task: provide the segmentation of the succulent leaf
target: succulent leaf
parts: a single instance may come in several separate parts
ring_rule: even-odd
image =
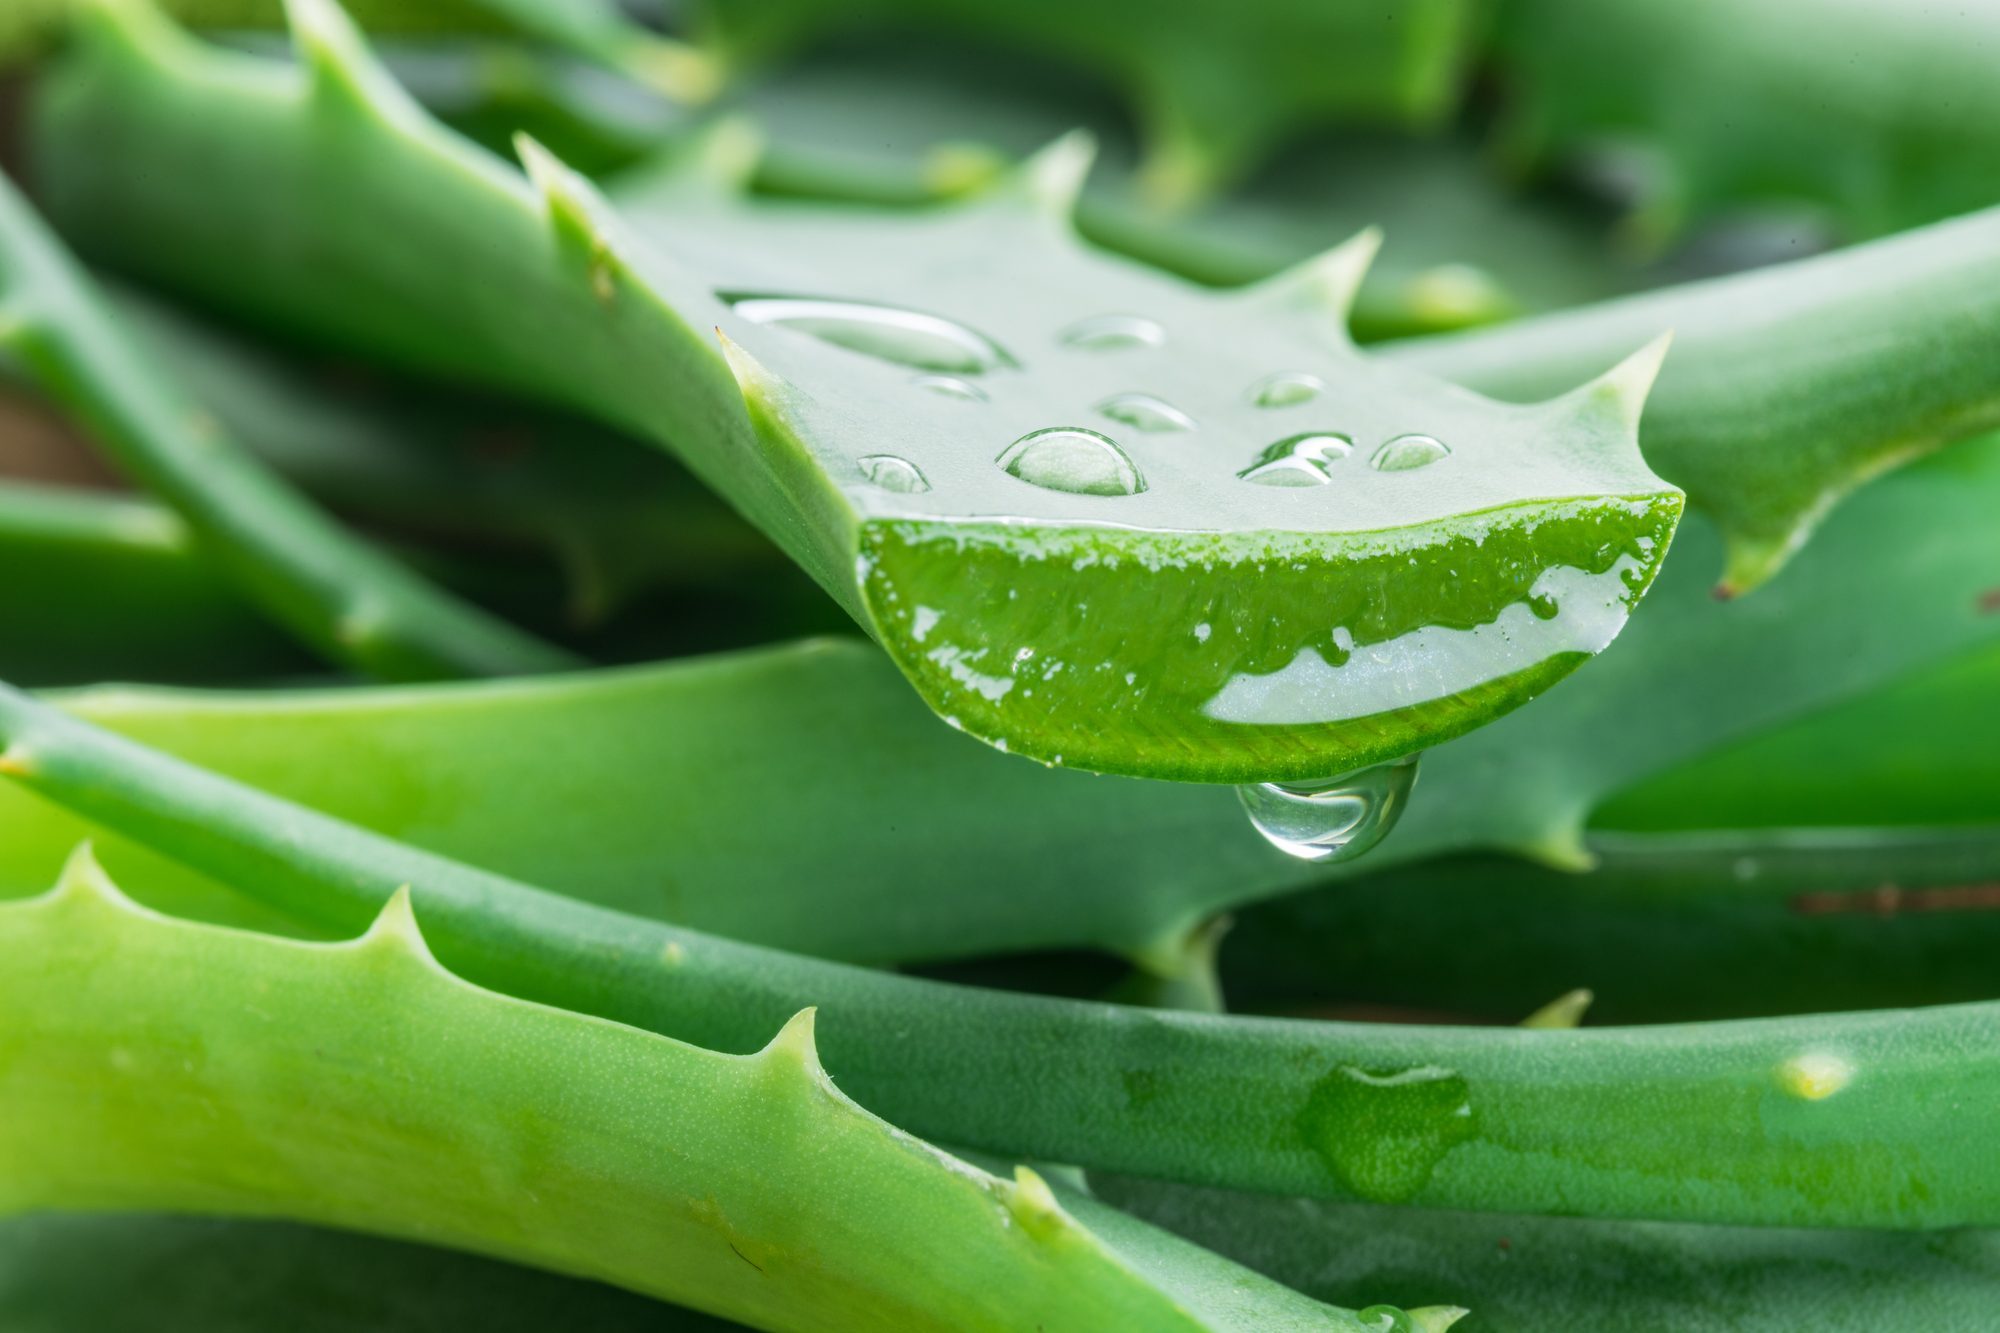
[[[1474,728],[1548,687],[1611,640],[1663,557],[1681,501],[1640,463],[1628,423],[1569,401],[1508,408],[1358,354],[1338,325],[1365,243],[1274,287],[1221,297],[1088,250],[1048,213],[1077,175],[1080,148],[1068,141],[986,196],[922,214],[785,207],[717,193],[707,172],[653,169],[607,200],[533,149],[535,188],[435,126],[356,114],[335,125],[342,152],[310,152],[300,91],[260,61],[217,53],[138,71],[84,54],[44,99],[44,143],[75,134],[144,154],[154,171],[103,171],[120,153],[42,154],[49,196],[81,233],[155,272],[432,369],[510,379],[663,440],[781,544],[884,644],[933,708],[978,737],[1048,763],[1206,782],[1317,778],[1392,758]],[[252,180],[233,222],[340,259],[303,267],[256,246],[217,247],[205,211]],[[1158,396],[1200,428],[1168,435],[1129,430],[1092,409],[1132,391]],[[1340,442],[1291,471],[1309,485],[1264,485],[1258,459],[1301,431]],[[1258,404],[1257,385],[1293,371],[1324,387],[1308,400]],[[144,247],[88,221],[136,183],[117,211],[148,218]],[[940,374],[971,391],[938,392]]]
[[[87,278],[5,178],[0,175],[0,294],[17,316],[0,334],[0,351],[79,420],[125,472],[172,504],[203,546],[271,616],[328,657],[392,678],[525,673],[577,665],[577,659],[430,585],[347,533],[228,439],[214,419],[159,373],[102,306]]]
[[[1366,1329],[1364,1322],[1204,1256],[1207,1273],[1163,1289],[1064,1207],[1033,1172],[1004,1181],[900,1132],[847,1099],[819,1067],[807,1008],[755,1055],[730,1055],[482,990],[456,978],[431,956],[403,888],[359,940],[309,944],[170,920],[127,900],[84,849],[49,895],[0,907],[0,992],[7,1010],[0,1146],[11,1165],[0,1188],[2,1208],[129,1208],[280,1217],[425,1238],[607,1281],[773,1329],[1019,1328],[1021,1319],[1050,1330]],[[1197,1252],[1162,1235],[1145,1236],[1141,1251],[1172,1261]]]
[[[390,836],[614,908],[805,953],[867,963],[905,963],[1041,949],[1109,948],[1177,976],[1192,931],[1219,913],[1322,881],[1331,872],[1278,854],[1251,833],[1232,794],[1203,787],[1106,779],[1017,765],[937,726],[879,652],[853,641],[820,641],[613,673],[416,691],[94,692],[66,702],[97,723]],[[1739,823],[1799,822],[1821,808],[1828,819],[1909,824],[1987,820],[2000,717],[1989,707],[2000,618],[1981,609],[2000,541],[1987,516],[2000,500],[2000,443],[1981,440],[1875,482],[1838,513],[1797,571],[1756,598],[1715,603],[1704,575],[1719,543],[1698,514],[1632,630],[1589,674],[1475,735],[1432,751],[1408,816],[1357,871],[1483,848],[1587,861],[1584,826],[1622,792],[1628,820],[1646,827],[1705,827],[1724,806]],[[0,790],[0,824],[10,830],[0,889],[36,891],[83,830],[48,806]],[[142,884],[173,910],[234,920],[238,895],[146,861]],[[1495,1018],[1517,1016],[1579,976],[1556,972]],[[854,755],[871,755],[870,781],[856,788]],[[1657,774],[1667,786],[1651,798],[1634,786]],[[953,892],[938,893],[938,866],[953,867]],[[1746,768],[1768,735],[1772,764]],[[882,809],[898,811],[895,836],[882,836]],[[336,761],[357,749],[372,756],[366,767]],[[1852,619],[1856,605],[1871,607],[1865,634]]]
[[[1207,1190],[1092,1174],[1091,1187],[1102,1198],[1301,1290],[1332,1300],[1450,1291],[1475,1309],[1465,1333],[1541,1333],[1553,1329],[1615,1329],[1622,1333],[1679,1333],[1726,1329],[1733,1333],[1875,1333],[1901,1327],[1973,1330],[1985,1321],[2000,1270],[2000,1233],[1789,1230],[1398,1209]]]
[[[1433,125],[1456,103],[1467,50],[1481,25],[1475,6],[1463,0],[1400,0],[1369,6],[1324,5],[1305,0],[1258,0],[1249,11],[1222,10],[1195,0],[1112,0],[1083,10],[1046,0],[991,6],[960,0],[865,0],[832,8],[812,0],[765,0],[749,5],[710,0],[698,11],[707,46],[731,68],[761,62],[835,32],[870,28],[958,30],[983,41],[1036,49],[1101,72],[1123,86],[1135,102],[1151,143],[1145,178],[1155,201],[1177,205],[1249,173],[1283,135],[1319,122]]]
[[[1994,10],[1977,4],[1915,10],[1878,0],[1829,5],[1813,0],[1772,0],[1749,7],[1718,0],[1661,6],[1646,0],[1511,0],[1496,7],[1493,55],[1511,100],[1503,124],[1503,148],[1523,165],[1568,157],[1607,158],[1637,180],[1628,230],[1639,244],[1656,248],[1688,226],[1727,209],[1816,207],[1847,239],[1866,239],[1988,206],[1995,196],[1986,171],[1969,166],[1993,161],[1999,110],[1989,60],[2000,30]]]
[[[915,1132],[984,1149],[1205,1184],[1429,1206],[1788,1225],[1933,1227],[2000,1224],[2000,1165],[1964,1127],[1957,1100],[2000,1095],[2000,1062],[1990,1057],[1991,1004],[1636,1029],[1527,1030],[1278,1021],[1126,1008],[959,987],[786,955],[594,908],[382,838],[144,749],[0,688],[0,741],[23,758],[11,780],[278,907],[333,926],[371,919],[401,886],[412,886],[429,940],[454,973],[491,988],[724,1050],[753,1046],[808,1004],[843,1016],[823,1047],[826,1067],[850,1095]],[[1685,1187],[1690,1153],[1704,1162],[1701,1189]],[[1832,1151],[1843,1170],[1817,1170]]]
[[[1678,334],[1675,349],[1648,404],[1641,439],[1649,464],[1686,489],[1690,505],[1715,517],[1729,542],[1720,592],[1732,595],[1758,586],[1783,566],[1833,506],[1865,481],[1915,456],[2000,426],[2000,381],[1990,371],[2000,347],[2000,208],[1830,254],[1476,331],[1395,345],[1393,358],[1491,393],[1531,400],[1559,390],[1624,348],[1669,327]]]

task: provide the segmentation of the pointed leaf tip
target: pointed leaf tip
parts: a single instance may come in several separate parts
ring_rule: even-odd
[[[1594,992],[1587,988],[1576,988],[1562,995],[1535,1011],[1521,1022],[1521,1028],[1543,1030],[1572,1029],[1580,1026],[1590,1006],[1594,1001]]]
[[[1406,1311],[1414,1327],[1414,1333],[1445,1333],[1471,1312],[1467,1307],[1424,1307]]]
[[[0,775],[15,778],[28,778],[33,776],[35,771],[28,750],[23,746],[17,743],[0,748]]]
[[[1067,1216],[1048,1184],[1041,1175],[1025,1165],[1016,1165],[1013,1186],[1006,1194],[1006,1204],[1010,1214],[1026,1230],[1042,1235],[1062,1224]]]
[[[57,904],[105,906],[126,913],[150,914],[121,890],[105,870],[96,855],[93,842],[86,840],[77,845],[66,859],[53,889],[45,900]]]
[[[287,17],[301,64],[310,72],[314,92],[337,106],[368,111],[381,116],[427,123],[427,119],[374,55],[362,32],[336,0],[284,0]]]
[[[1355,300],[1383,241],[1382,229],[1371,225],[1339,245],[1299,263],[1244,290],[1249,300],[1270,306],[1315,309],[1336,318],[1344,331]]]
[[[819,1079],[825,1076],[817,1051],[816,1038],[816,1006],[807,1006],[789,1019],[758,1054],[760,1060],[776,1060],[788,1065],[805,1069]]]
[[[1594,379],[1554,401],[1568,409],[1585,404],[1609,406],[1620,423],[1633,430],[1637,429],[1643,409],[1673,341],[1673,331],[1662,333]]]
[[[385,903],[371,925],[357,943],[365,947],[385,948],[420,959],[428,964],[436,962],[415,917],[410,886],[405,884],[396,889]]]
[[[766,404],[783,387],[784,381],[767,368],[720,327],[716,325],[714,333],[724,355],[726,363],[746,402],[755,405]]]
[[[1011,171],[1002,176],[986,194],[976,197],[975,202],[1025,208],[1037,215],[1069,225],[1097,152],[1095,136],[1086,130],[1073,130],[1024,159]]]

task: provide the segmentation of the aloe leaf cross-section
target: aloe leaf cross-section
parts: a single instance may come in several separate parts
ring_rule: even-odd
[[[1370,234],[1253,288],[1217,294],[1087,248],[1069,222],[1088,147],[1065,139],[981,197],[924,212],[819,208],[752,200],[738,186],[751,154],[727,128],[606,194],[529,142],[521,174],[440,128],[388,78],[328,0],[296,0],[300,68],[197,47],[142,6],[104,3],[38,106],[40,177],[50,208],[82,246],[218,302],[432,372],[486,379],[580,408],[668,447],[775,539],[880,641],[936,713],[982,739],[1049,764],[1215,783],[1315,778],[1390,759],[1470,730],[1542,691],[1611,640],[1663,558],[1682,500],[1639,457],[1635,421],[1665,344],[1643,346],[1606,375],[1542,403],[1507,406],[1355,350],[1343,326],[1374,238]]]

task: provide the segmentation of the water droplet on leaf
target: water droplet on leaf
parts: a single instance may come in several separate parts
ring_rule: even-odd
[[[1115,314],[1088,318],[1070,326],[1059,335],[1060,341],[1068,346],[1090,350],[1113,350],[1137,347],[1158,347],[1164,344],[1166,337],[1163,327],[1155,321],[1139,316]]]
[[[1423,467],[1447,457],[1451,451],[1446,445],[1432,437],[1419,434],[1406,434],[1389,440],[1378,449],[1370,459],[1371,464],[1377,471],[1404,471]]]
[[[1237,787],[1239,798],[1254,827],[1273,846],[1293,857],[1315,862],[1352,861],[1375,847],[1399,820],[1418,771],[1419,755],[1413,755],[1352,773],[1311,782],[1247,784]]]
[[[1025,482],[1048,489],[1073,493],[1107,496],[1132,496],[1147,489],[1135,464],[1111,438],[1097,432],[1076,427],[1057,427],[1035,431],[1018,439],[995,459],[1006,472]]]
[[[1455,1147],[1477,1135],[1477,1124],[1466,1079],[1453,1071],[1432,1065],[1381,1073],[1343,1064],[1315,1085],[1296,1122],[1301,1135],[1344,1185],[1362,1198],[1378,1202],[1405,1202],[1426,1187],[1440,1162]]]
[[[940,395],[967,401],[987,401],[987,394],[976,385],[955,376],[939,374],[925,374],[911,380],[914,385]]]
[[[1138,392],[1118,394],[1099,404],[1097,410],[1106,417],[1150,433],[1192,431],[1196,423],[1189,415],[1154,395]]]
[[[1317,377],[1303,372],[1281,372],[1261,381],[1252,391],[1251,400],[1256,406],[1270,408],[1290,406],[1311,400],[1324,391],[1324,382]]]
[[[1357,1311],[1356,1317],[1370,1333],[1414,1333],[1414,1323],[1406,1312],[1397,1307],[1385,1305],[1373,1305]]]
[[[1239,478],[1262,485],[1288,487],[1324,485],[1330,481],[1329,464],[1348,454],[1352,447],[1351,441],[1340,435],[1323,432],[1309,432],[1288,437],[1267,447],[1251,466],[1238,473]]]
[[[790,328],[847,349],[917,369],[958,375],[981,374],[1016,362],[993,340],[955,321],[919,311],[864,302],[767,295],[723,293],[722,298],[741,316],[756,323]]]
[[[889,491],[909,494],[926,492],[931,489],[928,480],[916,465],[898,456],[886,454],[863,456],[857,462],[870,483]]]

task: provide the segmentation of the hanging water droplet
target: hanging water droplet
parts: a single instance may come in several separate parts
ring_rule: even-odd
[[[1081,494],[1129,497],[1147,489],[1135,464],[1113,440],[1100,433],[1079,427],[1058,427],[1034,431],[1018,439],[996,458],[998,465],[1018,479],[1043,488]]]
[[[1189,415],[1156,396],[1141,392],[1131,392],[1113,396],[1098,405],[1097,411],[1106,417],[1151,433],[1192,431],[1196,423]]]
[[[1302,372],[1281,372],[1264,379],[1252,390],[1251,399],[1256,406],[1270,408],[1290,406],[1311,400],[1324,391],[1325,383],[1316,376]]]
[[[1059,335],[1059,340],[1065,345],[1088,350],[1112,350],[1136,347],[1158,347],[1164,344],[1166,337],[1163,327],[1154,320],[1138,316],[1115,314],[1088,318],[1071,325]]]
[[[886,454],[863,456],[857,461],[867,479],[876,486],[889,491],[908,494],[927,492],[931,489],[928,480],[916,465],[898,456]]]
[[[987,401],[987,394],[975,384],[955,376],[939,374],[926,374],[914,378],[911,384],[942,396],[968,401]]]
[[[1324,485],[1330,481],[1329,464],[1348,454],[1352,447],[1351,441],[1340,435],[1323,432],[1308,432],[1283,439],[1266,448],[1252,465],[1237,474],[1241,479],[1263,485],[1289,487]]]
[[[1378,449],[1370,459],[1371,466],[1380,471],[1400,471],[1420,468],[1447,457],[1451,451],[1446,445],[1432,437],[1419,434],[1406,434],[1389,440]]]
[[[844,348],[917,369],[958,375],[977,374],[1016,364],[1011,356],[986,336],[943,316],[867,302],[740,293],[719,293],[736,313],[755,323],[791,328]]]
[[[1299,859],[1323,863],[1356,859],[1375,847],[1398,822],[1417,774],[1420,755],[1412,754],[1391,762],[1336,777],[1311,782],[1246,784],[1237,788],[1239,798],[1254,827],[1272,846]]]

